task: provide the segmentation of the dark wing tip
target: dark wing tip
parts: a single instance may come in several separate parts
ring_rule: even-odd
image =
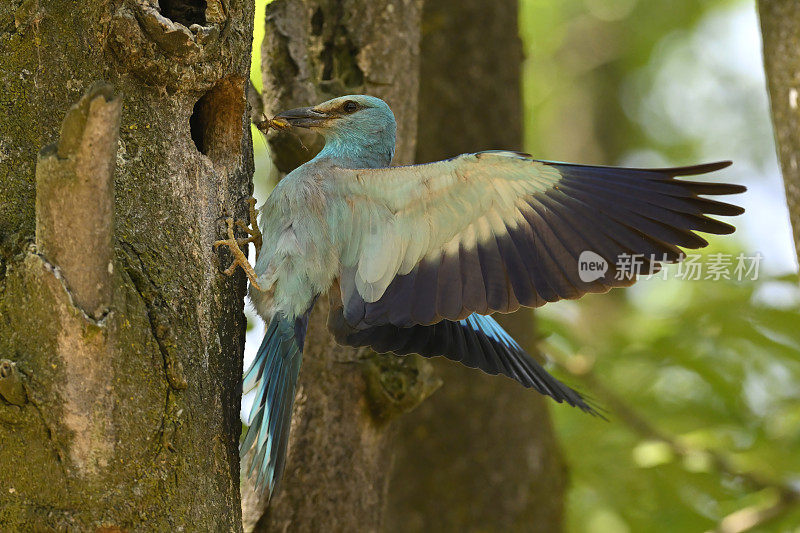
[[[747,188],[743,185],[727,183],[690,181],[681,179],[673,180],[673,182],[677,183],[689,188],[697,195],[725,195],[738,194],[746,192]]]
[[[680,167],[676,167],[655,169],[640,169],[643,170],[649,170],[653,172],[657,172],[671,175],[672,176],[691,176],[709,173],[726,168],[732,165],[732,161],[727,160]]]
[[[637,171],[664,174],[671,176],[691,176],[709,173],[723,169],[732,165],[732,161],[728,160],[694,165],[675,167],[654,168],[644,167],[625,167],[602,165],[592,165],[543,160],[533,160],[543,164],[560,167],[586,167],[598,169]],[[487,153],[492,153],[498,151],[487,151]],[[522,155],[519,151],[515,153]]]
[[[664,174],[673,177],[680,177],[700,175],[717,171],[728,167],[732,165],[732,161],[726,160],[689,166],[668,168],[652,169],[648,171]],[[692,185],[698,194],[725,195],[745,193],[748,187],[738,184],[706,182],[693,182],[678,180],[682,183]]]
[[[560,397],[551,396],[559,403],[565,402],[572,407],[578,408],[583,412],[608,422],[609,420],[606,415],[610,412],[592,397],[584,393],[558,382],[566,389],[566,393]]]
[[[735,233],[736,228],[735,226],[712,219],[707,219],[714,221],[713,227],[705,229],[701,229],[698,231],[703,231],[707,233],[711,233],[719,235],[727,235]]]
[[[610,421],[606,415],[609,414],[609,410],[592,398],[582,393],[581,394],[585,404],[577,406],[584,412],[598,418],[606,422]]]
[[[616,171],[623,171],[631,173],[639,173],[643,176],[661,175],[667,178],[672,178],[707,174],[732,166],[732,161],[728,160],[688,166],[659,168],[629,167],[621,167],[597,165],[588,165],[539,160],[535,161],[563,169],[587,169],[599,171],[607,170]],[[704,182],[697,182],[676,180],[683,184],[691,185],[697,194],[725,195],[743,193],[748,189],[744,186],[739,184]]]

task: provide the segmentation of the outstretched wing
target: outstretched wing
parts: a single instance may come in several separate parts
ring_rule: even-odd
[[[368,346],[379,353],[391,352],[397,355],[406,355],[414,353],[427,357],[443,356],[472,368],[478,368],[491,375],[502,374],[515,380],[524,386],[533,388],[542,394],[550,396],[558,402],[565,402],[586,412],[601,416],[581,394],[567,386],[551,375],[535,360],[491,317],[474,314],[458,322],[443,320],[433,325],[419,325],[403,328],[388,324],[361,329],[353,328],[344,321],[340,304],[335,296],[331,301],[327,324],[338,344],[355,347]]]
[[[682,258],[680,247],[695,249],[708,245],[695,231],[717,234],[731,234],[735,227],[705,216],[709,214],[730,216],[742,214],[743,208],[698,196],[743,193],[744,186],[674,179],[714,171],[730,165],[726,162],[671,169],[630,169],[543,162],[515,152],[480,152],[430,164],[380,169],[338,169],[331,185],[333,223],[337,227],[342,267],[339,279],[345,320],[355,328],[389,323],[401,327],[464,319],[472,313],[510,312],[521,306],[537,307],[552,301],[577,298],[588,292],[604,292],[613,287],[630,285],[635,281],[634,270],[621,267],[626,262],[639,265],[644,273],[658,268],[658,262],[675,262]],[[600,271],[581,271],[579,261],[591,260]]]

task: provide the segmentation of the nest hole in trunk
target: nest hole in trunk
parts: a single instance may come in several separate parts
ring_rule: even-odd
[[[190,130],[192,139],[198,151],[210,158],[215,165],[236,166],[240,158],[243,132],[243,116],[245,112],[245,104],[244,83],[243,79],[237,77],[222,80],[200,98],[195,104],[190,120]]]
[[[162,15],[175,22],[182,24],[187,27],[193,24],[206,25],[206,10],[207,4],[205,0],[159,0],[159,7]]]

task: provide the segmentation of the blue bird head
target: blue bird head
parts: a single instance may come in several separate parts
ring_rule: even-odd
[[[388,166],[394,154],[396,131],[396,121],[393,113],[387,104],[379,98],[365,95],[349,95],[332,99],[314,106],[293,109],[278,114],[273,119],[279,126],[282,121],[292,126],[306,128],[321,134],[325,139],[325,147],[320,154],[321,157],[333,157],[338,163],[363,167],[379,167]]]

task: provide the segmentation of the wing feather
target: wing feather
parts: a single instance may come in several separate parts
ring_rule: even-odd
[[[718,170],[730,164],[726,162],[670,169],[629,169],[544,162],[513,152],[482,152],[424,165],[375,169],[338,169],[328,192],[342,209],[337,211],[341,256],[340,288],[345,322],[356,329],[385,324],[406,327],[461,320],[473,313],[511,312],[521,306],[535,306],[631,284],[636,280],[619,272],[618,263],[623,254],[640,255],[644,272],[657,271],[661,261],[672,262],[683,259],[681,248],[701,248],[708,242],[694,232],[730,234],[735,228],[708,215],[736,216],[744,211],[738,206],[698,195],[728,195],[745,191],[740,185],[675,179]],[[607,260],[609,270],[601,277],[585,282],[579,275],[579,258],[584,251],[592,251]],[[475,342],[467,336],[462,342]]]

